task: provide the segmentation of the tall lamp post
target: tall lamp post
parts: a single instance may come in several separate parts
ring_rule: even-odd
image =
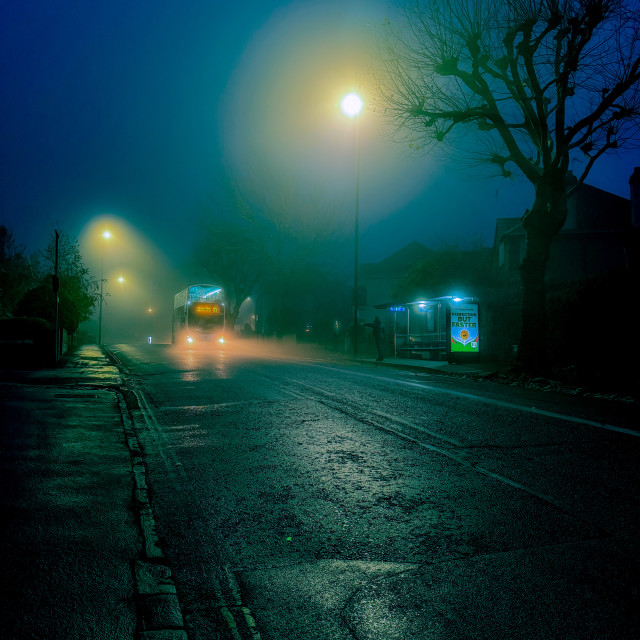
[[[360,96],[356,93],[352,92],[344,96],[341,102],[341,109],[345,115],[355,120],[355,150],[356,168],[355,191],[355,213],[354,236],[354,285],[353,296],[354,312],[353,335],[353,350],[354,356],[357,356],[358,350],[358,308],[359,298],[358,294],[359,232],[359,207],[360,169],[358,135],[358,127],[359,115],[363,106],[363,102]]]
[[[98,340],[98,344],[101,345],[102,343],[102,314],[103,304],[104,272],[104,245],[101,251],[101,260],[100,283],[100,291],[99,314]],[[103,238],[108,241],[112,234],[107,230],[105,230],[102,235]]]

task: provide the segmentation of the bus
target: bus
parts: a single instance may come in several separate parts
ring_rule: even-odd
[[[220,286],[209,284],[195,284],[189,286],[175,295],[174,300],[172,324],[172,344],[198,344],[203,342],[216,341],[223,343],[226,326],[226,312],[224,300],[224,291]]]

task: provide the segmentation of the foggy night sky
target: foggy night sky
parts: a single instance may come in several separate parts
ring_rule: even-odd
[[[348,225],[352,225],[354,181],[353,123],[340,114],[339,101],[349,90],[361,88],[366,101],[371,38],[393,3],[376,0],[300,1],[285,3],[251,0],[227,5],[209,0],[110,1],[106,2],[27,0],[1,3],[0,54],[2,61],[0,222],[10,228],[29,253],[45,246],[54,227],[84,239],[97,218],[109,214],[127,222],[155,258],[176,269],[184,263],[197,238],[198,203],[207,201],[224,172],[270,185],[269,189],[293,188],[299,193],[314,193],[344,213]],[[520,216],[531,201],[532,190],[524,183],[500,180],[474,181],[436,159],[410,157],[401,146],[386,139],[385,128],[374,113],[364,112],[360,118],[361,184],[361,261],[378,261],[414,239],[432,247],[477,236],[488,246],[492,243],[496,216]],[[623,153],[598,162],[588,181],[592,184],[629,198],[628,179],[639,158]],[[95,256],[87,256],[87,262],[95,266]]]

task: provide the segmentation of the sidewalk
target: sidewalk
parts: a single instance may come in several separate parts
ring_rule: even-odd
[[[419,371],[421,370],[451,375],[472,376],[476,377],[491,374],[505,374],[508,370],[510,365],[503,363],[494,363],[481,361],[477,362],[459,363],[450,363],[446,361],[426,360],[415,358],[404,358],[391,356],[387,357],[382,361],[377,361],[374,356],[368,357],[357,358],[358,362],[380,366],[385,366]]]
[[[419,372],[432,373],[480,380],[491,381],[545,391],[552,391],[567,394],[602,398],[636,404],[640,402],[640,387],[637,381],[626,373],[613,369],[607,370],[607,377],[602,379],[583,378],[580,382],[576,381],[569,382],[554,378],[532,377],[514,374],[511,365],[507,363],[486,362],[452,363],[445,361],[435,361],[392,357],[387,357],[380,363],[372,356],[359,358],[355,361],[365,364],[391,367]]]
[[[0,555],[3,577],[0,593],[0,638],[37,638],[56,640],[130,640],[138,632],[137,638],[187,638],[183,631],[144,631],[164,627],[158,608],[172,609],[176,596],[165,567],[147,555],[149,531],[139,521],[144,517],[139,495],[146,493],[143,468],[141,481],[126,428],[127,413],[119,391],[121,377],[97,345],[86,345],[61,360],[60,367],[35,371],[0,371],[0,491],[4,525],[0,534]],[[138,489],[134,492],[134,470]]]
[[[118,400],[113,387],[121,382],[116,368],[108,364],[98,347],[83,347],[58,368],[35,371],[4,371],[0,380],[0,402],[2,459],[0,463],[2,506],[5,524],[0,535],[3,576],[0,594],[2,610],[0,636],[4,638],[132,638],[136,624],[131,563],[138,553],[139,536],[132,508],[131,459],[125,440]]]

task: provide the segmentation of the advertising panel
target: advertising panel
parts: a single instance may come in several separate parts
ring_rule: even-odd
[[[451,304],[450,313],[450,335],[451,337],[450,350],[452,354],[459,353],[479,353],[479,338],[478,303],[461,302]]]

